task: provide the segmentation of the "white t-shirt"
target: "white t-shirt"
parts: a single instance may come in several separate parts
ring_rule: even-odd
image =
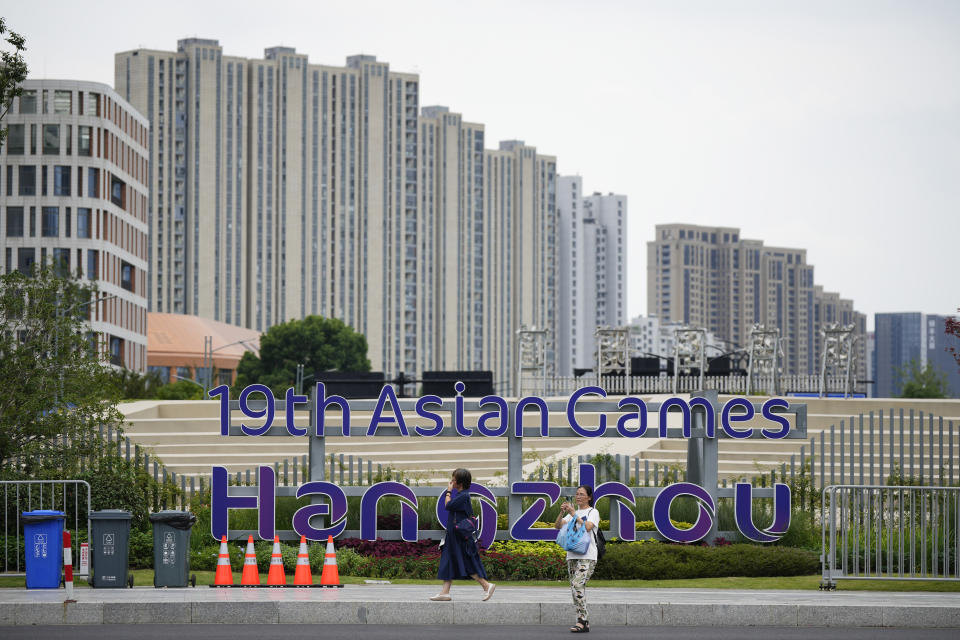
[[[597,560],[597,550],[595,534],[596,529],[599,525],[599,512],[593,507],[576,510],[576,515],[580,522],[577,526],[583,526],[584,517],[589,522],[593,523],[594,527],[593,531],[588,531],[589,545],[585,553],[579,554],[567,550],[567,559],[582,559]],[[563,525],[570,523],[571,516],[567,514],[562,521]]]

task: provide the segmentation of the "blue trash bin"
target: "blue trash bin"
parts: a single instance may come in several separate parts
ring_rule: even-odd
[[[27,589],[48,588],[59,588],[63,561],[63,534],[65,516],[64,512],[52,510],[35,510],[22,513],[21,518],[24,524],[24,535],[26,570],[26,585]]]

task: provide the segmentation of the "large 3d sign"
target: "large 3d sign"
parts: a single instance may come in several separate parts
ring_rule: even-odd
[[[659,534],[674,542],[693,542],[703,539],[713,528],[717,508],[711,493],[697,484],[682,482],[665,486],[654,499],[653,520]],[[257,509],[260,538],[273,539],[275,526],[275,473],[269,466],[259,467],[257,496],[231,496],[228,492],[228,473],[223,466],[212,467],[211,531],[215,539],[227,534],[229,509]],[[311,540],[326,540],[328,535],[339,536],[346,528],[348,504],[344,491],[334,483],[313,480],[298,487],[296,498],[319,497],[317,503],[303,506],[293,515],[293,531]],[[701,397],[688,400],[674,397],[660,403],[659,437],[667,437],[666,410],[676,406],[682,416],[682,437],[691,438],[691,414],[694,407],[702,407],[705,412],[705,436],[717,438],[716,424],[731,438],[752,437],[754,429],[735,426],[755,417],[755,407],[745,398],[732,398],[722,406],[718,421],[713,405]],[[377,538],[377,509],[380,499],[388,495],[401,500],[401,538],[406,541],[418,540],[418,497],[410,487],[398,482],[380,482],[367,488],[360,499],[360,536],[371,541]],[[750,483],[736,483],[734,497],[735,523],[742,536],[756,542],[773,542],[785,534],[790,523],[791,496],[788,484],[774,484],[773,524],[762,530],[753,522],[752,489]],[[537,497],[509,528],[510,538],[523,541],[554,540],[557,532],[532,526],[548,506],[560,502],[562,487],[551,481],[514,482],[509,491],[515,495]],[[579,484],[593,487],[594,503],[607,497],[619,516],[619,539],[635,540],[634,492],[620,481],[595,484],[596,473],[592,464],[579,464]],[[263,385],[250,385],[239,395],[241,413],[251,418],[266,419],[264,425],[253,428],[241,423],[243,433],[253,436],[263,435],[272,425],[276,409],[271,391]],[[366,432],[373,436],[380,425],[396,425],[404,436],[411,436],[391,386],[384,386]],[[497,533],[496,497],[487,487],[474,483],[469,490],[479,501],[480,545],[487,548]],[[500,396],[485,396],[479,404],[495,407],[480,416],[476,428],[481,435],[490,437],[503,436],[508,430],[508,403]],[[641,437],[647,429],[647,408],[642,399],[631,397],[620,399],[618,407],[638,409],[620,414],[615,428],[621,437]],[[607,430],[607,416],[601,415],[595,427],[580,425],[575,417],[577,401],[587,394],[607,397],[600,387],[584,387],[570,396],[566,412],[570,428],[584,437],[599,437]],[[774,398],[764,401],[760,412],[775,428],[762,428],[759,435],[771,439],[785,438],[790,428],[788,421],[772,409],[789,407],[786,401]],[[699,504],[698,520],[688,529],[675,528],[669,516],[672,502],[682,496],[693,497]],[[416,402],[416,414],[433,422],[433,426],[412,428],[418,436],[433,437],[444,429],[443,417],[427,408],[442,402],[438,396],[423,396]],[[340,396],[325,397],[323,385],[318,383],[315,404],[319,416],[316,435],[324,436],[324,411],[334,405],[342,411],[342,424],[350,425],[350,404]],[[540,412],[540,436],[549,436],[547,404],[540,397],[524,397],[515,406],[516,433],[520,436],[524,407],[534,405]],[[308,436],[308,430],[294,426],[293,411],[295,406],[309,400],[289,390],[286,395],[286,427],[292,436]],[[221,434],[228,435],[230,426],[229,389],[220,386],[209,393],[221,399]],[[464,424],[463,397],[455,398],[454,426],[458,434],[468,436],[472,430]],[[249,404],[251,394],[264,395],[266,408],[254,411]],[[436,517],[443,527],[447,514],[438,500]],[[312,519],[321,515],[328,525],[320,529],[313,526]],[[350,436],[350,429],[342,427],[342,435]],[[639,425],[630,429],[631,420]]]

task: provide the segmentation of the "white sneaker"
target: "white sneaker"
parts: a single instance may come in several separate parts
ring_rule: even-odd
[[[450,595],[440,593],[428,598],[432,601],[451,601],[452,599]]]
[[[496,587],[495,583],[488,583],[489,585],[488,589],[484,593],[484,597],[483,595],[482,601],[488,601],[492,596]]]

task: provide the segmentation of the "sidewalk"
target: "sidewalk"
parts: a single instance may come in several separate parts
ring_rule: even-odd
[[[452,589],[453,602],[429,602],[438,587],[427,585],[347,585],[341,589],[216,589],[205,587],[178,589],[76,589],[74,603],[64,605],[64,590],[0,589],[0,625],[63,624],[212,623],[254,624],[273,623],[374,624],[433,624],[570,625],[575,617],[568,589],[499,586],[490,602],[480,602],[480,587],[456,586]],[[837,592],[670,589],[666,590],[587,588],[591,625],[680,626],[702,626],[873,627],[960,628],[960,593]]]

